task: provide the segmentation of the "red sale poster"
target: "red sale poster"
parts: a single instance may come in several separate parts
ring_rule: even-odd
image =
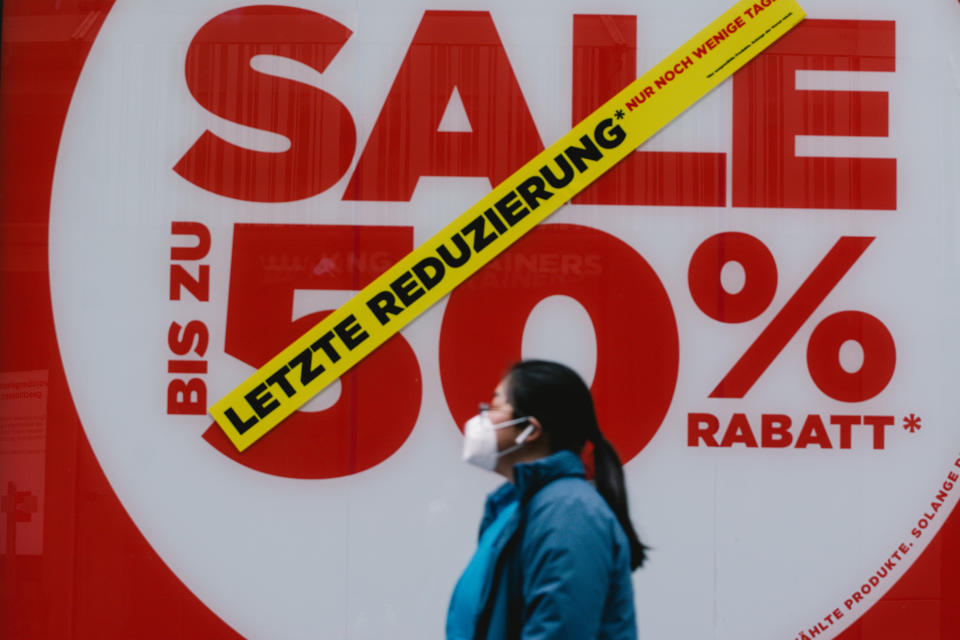
[[[440,638],[450,592],[473,549],[483,501],[499,479],[460,462],[461,427],[516,359],[538,357],[566,362],[592,386],[600,423],[623,459],[634,522],[651,549],[649,564],[632,575],[639,631],[643,638],[945,640],[960,637],[960,515],[960,425],[952,402],[960,379],[960,154],[960,3],[804,1],[805,20],[249,449],[239,453],[206,411],[265,362],[728,7],[704,0],[683,4],[564,1],[455,3],[294,1],[263,5],[214,0],[152,3],[97,0],[7,0],[3,5],[0,81],[0,494],[0,635],[4,638]],[[763,0],[750,12],[777,11],[777,0]]]

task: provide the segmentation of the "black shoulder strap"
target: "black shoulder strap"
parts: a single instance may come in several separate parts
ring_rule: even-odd
[[[507,564],[507,559],[516,543],[517,536],[513,535],[501,551],[494,566],[490,591],[482,609],[478,615],[474,633],[473,640],[486,640],[488,634],[492,616],[493,607],[496,600],[496,594],[500,579]]]
[[[513,586],[520,583],[515,580],[520,563],[516,561],[514,552],[522,538],[526,520],[525,505],[520,504],[515,515],[518,519],[518,525],[498,555],[491,577],[491,587],[482,609],[478,615],[473,640],[487,640],[498,589],[502,577],[506,571],[508,575],[507,586],[508,590],[507,597],[508,609],[507,613],[509,629],[516,629],[518,637],[520,628],[519,619],[522,614],[522,594]]]

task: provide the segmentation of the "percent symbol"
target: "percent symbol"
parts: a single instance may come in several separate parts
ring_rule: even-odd
[[[807,365],[812,380],[824,394],[839,401],[858,402],[873,398],[886,387],[893,375],[896,359],[894,340],[885,325],[875,317],[862,311],[842,311],[826,317],[812,331],[807,347]],[[764,312],[773,300],[777,286],[777,267],[771,251],[758,239],[745,233],[725,232],[709,237],[693,252],[688,271],[688,282],[693,300],[706,315],[720,322],[739,323],[754,319]],[[873,241],[872,237],[842,236],[709,395],[716,398],[742,398],[750,389]],[[850,339],[860,344],[864,360],[857,371],[847,371],[840,362],[840,348]],[[721,271],[730,262],[739,263],[745,276],[742,288],[736,292],[728,292],[722,284]]]

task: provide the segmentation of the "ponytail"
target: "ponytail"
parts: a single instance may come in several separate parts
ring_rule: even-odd
[[[553,451],[568,450],[580,455],[587,441],[592,442],[596,488],[612,510],[627,537],[631,553],[631,570],[640,567],[646,558],[646,546],[641,543],[629,517],[628,505],[622,465],[612,445],[602,434],[598,425],[590,391],[577,373],[565,366],[554,362],[535,360],[528,360],[515,363],[508,372],[507,393],[515,415],[536,416],[547,435]]]
[[[627,537],[631,553],[631,570],[642,566],[646,558],[646,547],[640,540],[630,520],[622,464],[611,443],[596,429],[590,438],[593,448],[596,488],[611,508]]]

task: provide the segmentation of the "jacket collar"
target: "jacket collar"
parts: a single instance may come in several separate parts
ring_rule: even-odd
[[[518,464],[514,466],[514,483],[506,482],[487,497],[484,513],[480,527],[480,535],[490,525],[507,505],[517,501],[523,504],[541,488],[553,480],[563,477],[585,477],[584,467],[578,456],[570,451],[560,451],[534,462]]]
[[[571,451],[562,450],[534,462],[517,464],[513,468],[514,484],[517,498],[521,503],[525,502],[541,488],[552,481],[562,477],[585,477],[584,467],[579,457]]]

